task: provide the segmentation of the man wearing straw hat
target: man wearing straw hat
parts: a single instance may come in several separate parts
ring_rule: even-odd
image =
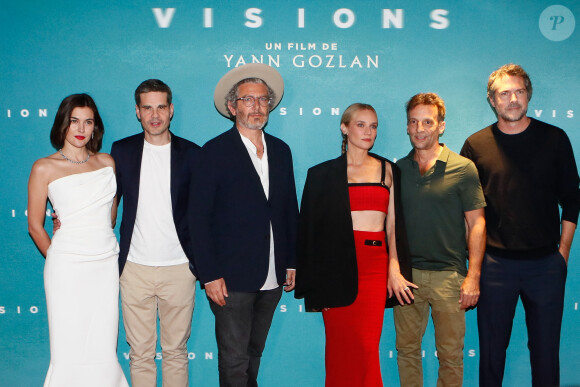
[[[256,386],[260,361],[274,312],[281,297],[283,285],[286,291],[294,290],[296,228],[298,211],[291,153],[287,144],[263,130],[267,123],[269,114],[280,102],[284,89],[283,79],[273,67],[257,63],[244,65],[230,70],[217,84],[214,95],[214,103],[220,114],[234,121],[233,127],[206,143],[194,164],[193,179],[195,185],[190,191],[189,220],[195,264],[215,318],[220,386]]]

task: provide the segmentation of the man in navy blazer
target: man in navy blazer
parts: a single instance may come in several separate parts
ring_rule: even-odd
[[[274,312],[281,297],[283,284],[288,292],[294,288],[296,231],[298,211],[291,153],[289,148],[283,141],[264,132],[270,111],[278,105],[283,93],[283,80],[276,70],[264,64],[249,64],[231,70],[219,81],[214,94],[214,101],[219,113],[235,121],[234,127],[205,144],[195,164],[193,179],[195,186],[191,189],[188,213],[195,265],[200,279],[205,288],[215,320],[220,386],[256,386],[260,360]]]
[[[160,80],[150,79],[141,83],[135,92],[136,113],[144,132],[114,142],[111,152],[116,164],[117,189],[116,206],[123,197],[123,214],[120,229],[120,247],[119,262],[122,308],[127,340],[130,346],[130,363],[132,386],[156,386],[157,378],[155,361],[157,337],[156,319],[159,314],[161,330],[161,343],[163,358],[163,386],[189,386],[187,341],[190,336],[196,278],[192,273],[193,267],[190,263],[190,242],[185,213],[189,183],[189,174],[183,168],[188,157],[199,147],[193,143],[170,133],[169,128],[174,110],[170,88]]]

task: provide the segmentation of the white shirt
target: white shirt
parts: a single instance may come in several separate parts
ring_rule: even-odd
[[[148,266],[168,266],[181,264],[189,262],[178,239],[173,216],[170,186],[171,164],[171,144],[156,146],[145,141],[144,145],[141,165],[138,206],[130,247],[127,259],[132,262]]]
[[[261,130],[262,140],[264,148],[263,154],[261,159],[258,157],[257,148],[249,139],[240,133],[241,138],[246,148],[262,184],[266,198],[269,199],[269,166],[264,132]],[[269,261],[268,274],[264,284],[260,290],[269,290],[277,288],[278,284],[276,274],[274,251],[274,239],[272,226],[270,221],[270,242]]]

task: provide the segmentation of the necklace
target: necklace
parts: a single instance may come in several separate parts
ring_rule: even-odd
[[[85,163],[89,160],[90,156],[90,155],[87,151],[87,155],[86,159],[79,161],[75,161],[68,158],[62,151],[62,149],[59,149],[58,151],[63,158],[69,162],[75,164],[81,164]]]

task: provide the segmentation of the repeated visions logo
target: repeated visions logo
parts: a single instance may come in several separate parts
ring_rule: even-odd
[[[572,12],[567,7],[560,5],[552,5],[543,10],[539,18],[539,28],[542,34],[548,39],[552,41],[561,41],[565,40],[571,36],[575,29],[575,18]]]

